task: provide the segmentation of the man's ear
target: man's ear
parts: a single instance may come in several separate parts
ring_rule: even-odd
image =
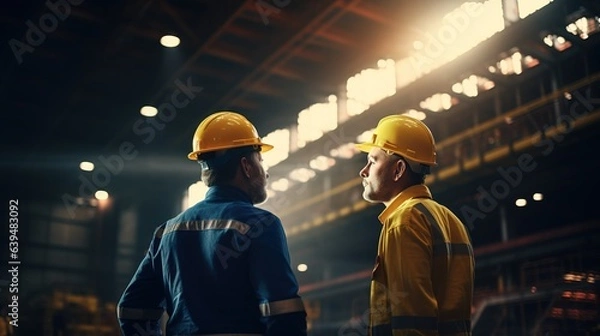
[[[406,170],[406,162],[403,160],[401,159],[396,161],[395,166],[394,177],[394,181],[398,181],[402,176]]]
[[[246,157],[242,157],[240,161],[240,165],[242,170],[242,173],[248,178],[250,178],[251,174],[251,168],[252,170],[251,164],[247,158]]]

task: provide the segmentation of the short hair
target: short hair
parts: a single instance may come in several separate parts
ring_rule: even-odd
[[[240,160],[245,157],[245,158],[249,159],[253,152],[260,151],[260,147],[254,146],[247,146],[245,147],[204,153],[198,156],[198,161],[202,166],[201,178],[205,185],[209,187],[229,184],[234,179],[238,169]],[[217,160],[218,164],[211,164],[211,162],[216,162]]]

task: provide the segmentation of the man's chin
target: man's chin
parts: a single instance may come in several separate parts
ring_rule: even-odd
[[[265,203],[268,199],[268,195],[266,191],[265,190],[264,194],[256,195],[256,197],[253,197],[252,200],[253,205],[259,205]]]
[[[365,190],[362,195],[364,200],[370,203],[379,203],[382,202],[374,198],[372,194],[369,193]]]

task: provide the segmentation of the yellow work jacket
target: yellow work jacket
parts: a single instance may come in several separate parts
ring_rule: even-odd
[[[473,288],[474,260],[471,242],[467,230],[463,224],[450,210],[434,201],[426,185],[416,185],[406,189],[396,196],[379,216],[382,226],[378,248],[378,253],[371,282],[370,305],[370,336],[442,335],[470,335],[470,318]]]

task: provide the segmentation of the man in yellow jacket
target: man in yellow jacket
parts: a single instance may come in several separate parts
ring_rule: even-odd
[[[424,183],[426,175],[436,163],[435,144],[431,131],[423,122],[403,115],[391,115],[380,120],[371,141],[357,145],[358,150],[368,153],[366,166],[360,171],[364,186],[363,199],[373,203],[383,203],[386,208],[378,217],[382,225],[378,248],[378,252],[371,283],[369,334],[373,336],[388,335],[392,336],[419,335],[427,336],[448,335],[471,335],[470,322],[474,272],[474,260],[471,242],[465,226],[449,209],[433,200],[430,191]]]

